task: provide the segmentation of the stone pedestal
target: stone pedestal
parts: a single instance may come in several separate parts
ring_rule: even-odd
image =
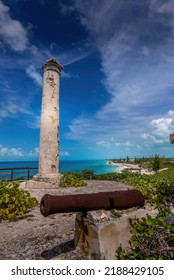
[[[90,211],[86,213],[77,213],[76,217],[75,228],[75,244],[78,249],[79,250],[84,253],[87,259],[100,260],[112,260],[116,259],[116,250],[121,244],[123,248],[128,248],[129,240],[131,236],[130,231],[131,227],[130,223],[132,219],[138,218],[145,217],[148,212],[146,209],[136,209],[138,210],[129,211],[118,218],[113,217],[110,211],[99,210],[95,211]]]
[[[28,189],[51,189],[58,188],[60,184],[60,182],[63,176],[62,174],[58,173],[59,177],[54,178],[50,178],[46,177],[44,181],[44,179],[45,178],[41,177],[41,180],[38,175],[34,176],[32,180],[26,181],[26,183],[25,187]]]

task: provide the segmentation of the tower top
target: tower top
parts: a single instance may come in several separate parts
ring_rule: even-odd
[[[43,72],[45,71],[52,70],[58,72],[60,75],[60,73],[63,68],[63,67],[57,60],[52,58],[52,59],[46,61],[42,68]]]

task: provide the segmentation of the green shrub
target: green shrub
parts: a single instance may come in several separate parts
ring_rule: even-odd
[[[157,155],[155,155],[152,166],[152,170],[156,172],[157,173],[159,171],[160,167],[160,157]]]
[[[132,236],[129,242],[130,246],[129,250],[125,250],[120,246],[116,251],[118,259],[137,260],[174,260],[174,225],[169,224],[166,222],[166,218],[159,215],[157,217],[153,218],[147,214],[147,218],[143,218],[134,225],[131,231]]]
[[[82,173],[83,178],[87,180],[91,180],[92,179],[94,175],[94,171],[92,170],[83,170]]]
[[[122,214],[121,211],[120,211],[116,209],[113,209],[110,211],[115,218],[120,218]]]
[[[60,186],[63,187],[77,187],[86,186],[87,184],[83,179],[82,175],[81,174],[77,174],[72,172],[65,172],[63,175],[63,177],[60,183]]]
[[[34,198],[31,197],[29,192],[25,190],[20,190],[19,187],[19,182],[8,182],[7,180],[3,180],[1,181],[0,182],[0,219],[2,219],[7,220],[5,219],[13,220],[18,217],[22,217],[26,212],[28,209],[33,207],[37,205],[38,201]]]

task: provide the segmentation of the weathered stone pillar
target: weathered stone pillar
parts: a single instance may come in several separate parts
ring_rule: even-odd
[[[43,82],[42,105],[41,115],[40,134],[39,161],[39,165],[38,174],[32,177],[36,184],[36,181],[45,184],[37,184],[41,188],[49,185],[54,187],[59,185],[61,177],[61,175],[59,172],[59,95],[60,77],[60,73],[63,68],[62,65],[55,60],[53,59],[47,61],[43,66]]]
[[[46,62],[43,66],[43,83],[42,106],[41,116],[40,137],[39,160],[39,175],[38,173],[39,178],[44,180],[48,178],[52,179],[59,178],[59,172],[58,174],[59,168],[59,91],[60,77],[60,73],[63,67],[55,60],[51,59]]]

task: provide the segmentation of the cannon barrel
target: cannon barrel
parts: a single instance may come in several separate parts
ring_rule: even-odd
[[[40,204],[40,210],[42,215],[46,217],[51,214],[59,213],[74,212],[83,212],[102,209],[106,210],[117,209],[119,210],[126,209],[137,206],[141,207],[144,206],[144,198],[142,194],[139,190],[133,189],[131,190],[116,191],[108,192],[91,193],[85,194],[80,194],[70,195],[56,196],[45,194],[42,198]]]

